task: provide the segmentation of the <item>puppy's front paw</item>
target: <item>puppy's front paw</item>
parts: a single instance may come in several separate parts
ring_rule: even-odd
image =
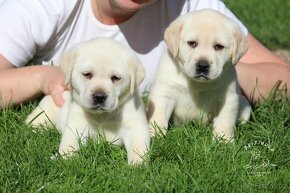
[[[68,159],[74,155],[76,151],[72,149],[60,149],[59,152],[58,152],[61,157],[61,158],[66,159]]]
[[[213,135],[214,135],[214,139],[219,141],[221,142],[230,143],[234,142],[234,132],[232,131],[226,130],[218,131],[214,130]]]
[[[150,132],[150,137],[164,137],[166,135],[167,131],[167,129],[159,127],[157,124],[149,124]]]
[[[144,143],[139,143],[132,146],[131,148],[127,148],[127,152],[128,164],[131,165],[138,165],[143,164],[147,157],[147,154],[149,147],[150,142],[149,141]]]
[[[65,159],[67,159],[75,154],[79,149],[79,145],[77,141],[71,141],[67,142],[64,140],[62,140],[58,152],[61,157]]]
[[[128,152],[128,164],[131,165],[139,165],[143,164],[146,158],[145,157],[147,156],[143,155],[141,155],[137,152],[133,151],[132,152]]]
[[[137,155],[133,156],[128,156],[128,164],[131,165],[139,165],[144,163],[144,159],[140,156]]]

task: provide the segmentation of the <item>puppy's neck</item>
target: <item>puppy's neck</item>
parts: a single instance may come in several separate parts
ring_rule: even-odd
[[[230,85],[234,82],[236,82],[236,73],[235,68],[232,64],[228,63],[229,64],[224,65],[224,68],[221,74],[218,78],[211,80],[205,81],[201,81],[190,79],[188,79],[188,88],[194,90],[194,93],[215,92],[216,91],[220,92],[220,90],[227,90],[229,86]]]
[[[98,112],[94,113],[87,111],[85,111],[85,114],[86,118],[90,124],[91,125],[95,128],[105,129],[114,130],[119,126],[121,118],[120,115],[121,115],[120,110],[121,112],[121,108],[117,108],[117,109],[111,112]]]

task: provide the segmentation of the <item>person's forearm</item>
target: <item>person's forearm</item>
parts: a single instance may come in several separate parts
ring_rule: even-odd
[[[41,93],[40,86],[40,79],[39,77],[41,73],[47,69],[47,67],[43,66],[27,66],[29,67],[17,68],[1,69],[0,72],[0,92],[1,96],[0,109],[11,104],[11,105],[20,103],[28,100],[32,98]]]
[[[236,66],[238,76],[238,80],[244,94],[252,103],[256,103],[268,97],[272,90],[274,86],[279,86],[275,89],[280,89],[286,84],[288,84],[288,89],[286,95],[290,98],[290,91],[289,87],[290,81],[290,65],[288,64],[264,46],[256,39],[249,33],[247,39],[248,37],[249,48],[246,54],[242,57],[240,61]]]
[[[289,87],[290,79],[290,66],[285,66],[284,64],[278,63],[264,62],[259,63],[255,63],[251,64],[245,63],[240,63],[235,67],[237,68],[238,80],[241,87],[245,96],[250,100],[252,104],[263,101],[263,99],[268,97],[271,92],[277,90],[275,89],[280,89],[284,86],[288,84],[288,87],[286,95],[288,97],[290,97],[290,91]]]

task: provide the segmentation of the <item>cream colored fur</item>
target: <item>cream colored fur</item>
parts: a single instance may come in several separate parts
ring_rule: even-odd
[[[215,11],[209,10],[200,10],[180,17],[173,22],[165,31],[165,39],[168,48],[165,52],[158,68],[157,75],[149,95],[148,117],[151,125],[151,135],[165,134],[171,119],[175,125],[195,120],[204,122],[213,121],[214,128],[213,133],[216,138],[222,138],[228,141],[232,141],[234,137],[234,130],[236,122],[239,118],[245,121],[249,120],[251,108],[247,100],[242,96],[237,81],[236,72],[234,66],[247,50],[247,42],[246,38],[239,27],[232,21],[228,18]]]
[[[26,121],[34,126],[41,124],[45,124],[54,123],[61,134],[61,140],[59,148],[59,153],[64,157],[72,156],[74,152],[79,150],[79,141],[84,144],[89,136],[98,140],[100,136],[115,144],[124,145],[127,151],[128,161],[129,164],[135,164],[142,163],[150,145],[150,135],[144,107],[138,93],[137,87],[141,82],[145,75],[145,70],[136,57],[129,49],[110,39],[94,39],[77,45],[63,56],[60,66],[65,76],[65,80],[72,90],[63,94],[66,101],[63,107],[60,110],[54,103],[51,96],[44,97],[37,108],[29,115]]]

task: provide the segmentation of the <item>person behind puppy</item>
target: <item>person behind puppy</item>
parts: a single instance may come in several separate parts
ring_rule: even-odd
[[[56,104],[61,107],[64,102],[61,93],[67,89],[64,84],[64,78],[58,66],[61,54],[77,43],[97,37],[107,37],[115,39],[135,51],[146,70],[146,76],[139,90],[144,91],[154,78],[157,65],[165,46],[163,39],[163,33],[170,23],[179,16],[191,11],[207,8],[219,11],[232,19],[240,26],[247,38],[249,45],[248,51],[236,66],[239,83],[246,97],[254,102],[259,101],[260,95],[267,96],[275,83],[280,80],[280,87],[290,80],[290,68],[287,63],[282,60],[266,48],[249,33],[246,28],[222,2],[217,0],[114,0],[67,0],[59,1],[33,0],[29,1],[9,0],[1,0],[0,5],[0,89],[1,96],[0,109],[12,104],[18,104],[29,100],[40,94],[52,95]],[[40,65],[26,66],[31,61],[36,64],[46,64]],[[252,92],[257,85],[258,92]],[[289,88],[286,96],[290,96]]]

